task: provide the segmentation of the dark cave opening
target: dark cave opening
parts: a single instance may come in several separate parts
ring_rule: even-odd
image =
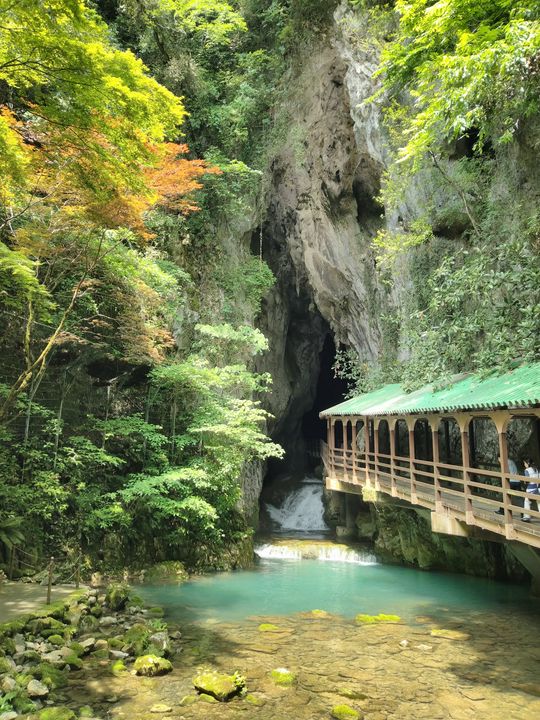
[[[326,422],[319,418],[319,412],[341,402],[345,399],[348,388],[347,382],[335,375],[333,368],[335,362],[336,350],[335,343],[330,333],[325,338],[319,357],[320,363],[313,405],[303,416],[301,424],[301,434],[306,446],[309,460],[312,456],[308,451],[321,441],[326,439]]]

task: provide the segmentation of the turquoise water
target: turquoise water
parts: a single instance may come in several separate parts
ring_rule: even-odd
[[[180,585],[143,586],[138,590],[147,602],[164,607],[169,619],[179,621],[237,621],[251,616],[284,615],[315,609],[323,609],[331,613],[351,617],[358,613],[376,614],[380,612],[398,614],[408,621],[419,615],[439,616],[445,614],[495,610],[504,608],[508,611],[531,610],[531,602],[526,588],[466,576],[420,571],[396,566],[382,565],[366,566],[311,560],[294,562],[270,559],[261,561],[256,569],[204,576]]]

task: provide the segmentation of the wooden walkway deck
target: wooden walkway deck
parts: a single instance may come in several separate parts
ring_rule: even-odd
[[[498,472],[465,466],[457,466],[371,452],[362,454],[358,449],[331,448],[323,441],[321,451],[326,473],[326,485],[328,489],[364,495],[368,499],[370,493],[381,493],[432,511],[432,529],[444,528],[446,519],[455,530],[449,534],[474,535],[473,528],[500,536],[501,540],[517,541],[536,548],[540,548],[540,513],[537,509],[525,511],[531,516],[530,522],[524,522],[522,518],[524,498],[540,500],[540,496],[530,495],[519,490],[503,489],[503,477]]]

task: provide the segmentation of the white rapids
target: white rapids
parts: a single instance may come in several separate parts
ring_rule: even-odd
[[[255,547],[255,554],[262,559],[280,559],[291,560],[314,559],[321,561],[344,563],[351,563],[361,565],[377,565],[376,557],[371,553],[359,549],[355,549],[342,544],[338,545],[325,542],[311,542],[307,539],[289,544],[287,542],[267,543]]]
[[[315,478],[306,478],[297,489],[290,493],[281,507],[267,504],[266,509],[272,521],[283,531],[293,531],[316,532],[325,531],[329,529],[324,519],[323,490],[323,483]]]

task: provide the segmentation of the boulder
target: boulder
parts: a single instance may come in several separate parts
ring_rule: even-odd
[[[49,688],[43,683],[36,679],[31,679],[26,688],[27,693],[30,698],[35,698],[44,697],[49,694]]]
[[[172,671],[172,664],[167,660],[155,655],[145,655],[137,658],[135,661],[134,668],[137,675],[150,676],[154,676],[166,674]]]
[[[107,588],[105,600],[108,607],[115,611],[122,611],[126,606],[129,599],[129,586],[122,584],[112,584]]]
[[[199,673],[193,679],[193,684],[195,688],[199,693],[209,695],[219,701],[224,702],[241,693],[245,686],[245,678],[237,673],[230,675],[223,674],[212,670],[207,670]]]
[[[149,636],[148,640],[151,645],[159,651],[159,654],[166,656],[170,654],[171,647],[170,642],[169,636],[167,631],[159,631]]]
[[[286,668],[278,668],[271,671],[270,675],[272,679],[277,685],[284,686],[293,686],[296,682],[296,675],[292,672]]]

